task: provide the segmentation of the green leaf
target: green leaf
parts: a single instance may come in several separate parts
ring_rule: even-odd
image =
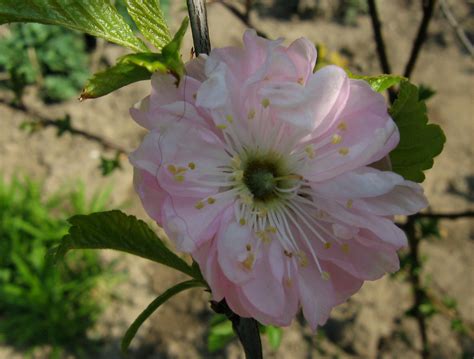
[[[235,337],[235,334],[232,327],[232,323],[224,316],[222,321],[215,323],[211,323],[211,326],[207,340],[207,345],[208,351],[212,353],[221,349]]]
[[[169,72],[175,76],[179,82],[180,77],[184,74],[185,68],[179,53],[181,46],[183,37],[187,29],[189,21],[187,17],[183,21],[180,28],[173,38],[167,45],[163,47],[161,54],[148,52],[131,54],[119,58],[117,64],[101,72],[95,74],[86,84],[80,96],[81,100],[100,97],[110,93],[122,87],[135,82],[149,79],[155,71],[165,72]]]
[[[131,0],[125,0],[128,12],[145,38],[151,42],[157,49],[161,49],[165,45],[171,41],[171,36],[158,0],[149,0],[145,1]]]
[[[63,237],[60,244],[52,250],[50,254],[57,260],[62,257],[71,249],[113,249],[133,254],[160,263],[189,275],[198,280],[202,280],[202,275],[194,268],[189,265],[169,249],[165,245],[148,226],[146,223],[133,216],[124,213],[118,210],[112,210],[112,211],[100,212],[87,215],[77,215],[67,219],[72,226],[69,229],[69,233]]]
[[[282,329],[278,327],[270,326],[266,326],[266,333],[268,337],[269,343],[271,347],[273,350],[277,350],[279,347],[281,343],[282,337]]]
[[[148,306],[137,318],[131,325],[128,329],[121,343],[121,349],[125,352],[128,348],[132,340],[140,327],[148,317],[164,303],[169,299],[175,295],[185,290],[197,287],[201,287],[205,286],[202,281],[192,280],[182,282],[170,288],[163,293],[152,302]]]
[[[53,25],[59,25],[74,30],[87,33],[94,36],[103,38],[109,41],[129,48],[135,51],[146,51],[147,47],[142,41],[135,36],[128,25],[111,4],[109,0],[83,0],[79,1],[71,0],[2,0],[0,7],[0,24],[15,22],[35,22]]]
[[[367,76],[355,75],[349,72],[349,77],[355,79],[360,79],[365,81],[369,83],[369,84],[375,91],[379,92],[383,92],[389,88],[398,84],[404,80],[407,80],[404,77],[396,75],[384,74],[376,76]]]
[[[424,102],[419,100],[418,88],[407,81],[402,81],[397,99],[390,109],[390,113],[399,128],[400,134],[400,141],[398,145],[390,154],[393,171],[403,176],[405,179],[417,182],[422,182],[425,177],[423,171],[429,169],[433,166],[433,158],[441,153],[446,139],[442,130],[438,125],[432,124],[428,124],[428,119],[426,113],[426,106]]]

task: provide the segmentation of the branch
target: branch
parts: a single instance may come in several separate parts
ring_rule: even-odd
[[[237,17],[241,22],[247,26],[247,27],[252,28],[256,31],[257,35],[269,39],[268,35],[264,32],[256,28],[252,23],[250,19],[250,7],[247,5],[245,14],[243,13],[237,8],[233,5],[228,3],[223,0],[216,1],[224,6],[224,7]]]
[[[376,43],[376,47],[381,68],[384,73],[389,74],[391,73],[391,67],[387,57],[385,48],[385,44],[381,30],[381,25],[376,5],[375,0],[368,0],[369,14],[370,14],[373,31],[374,35],[374,39]]]
[[[424,213],[419,213],[412,216],[412,217],[417,218],[422,218],[443,219],[452,219],[469,218],[474,217],[474,211],[472,210],[468,210],[463,212],[443,213],[430,213],[432,212]]]
[[[415,66],[418,56],[423,45],[426,39],[427,31],[430,22],[433,14],[436,0],[422,0],[423,17],[418,30],[418,33],[414,42],[410,56],[405,68],[404,75],[405,77],[409,78]]]
[[[455,31],[459,39],[469,53],[471,57],[474,57],[474,47],[467,36],[465,32],[456,19],[452,13],[448,4],[445,0],[440,0],[440,7],[443,14],[446,18],[448,22]]]
[[[379,18],[375,0],[368,0],[369,12],[373,29],[374,39],[376,43],[376,48],[381,68],[383,73],[388,74],[392,74],[391,68],[386,52],[385,44],[382,33],[381,28],[381,23]],[[392,104],[396,100],[396,95],[395,91],[391,88],[388,89],[389,99]]]
[[[196,55],[203,54],[209,54],[211,49],[208,27],[207,18],[207,14],[204,0],[187,0],[187,6],[190,19],[191,26],[194,46]]]
[[[90,132],[76,128],[71,125],[65,130],[73,135],[78,135],[85,138],[89,140],[100,144],[103,148],[113,150],[118,152],[124,154],[128,152],[125,148],[106,139],[100,136]],[[62,130],[63,126],[60,121],[53,119],[45,117],[23,105],[24,106],[18,107],[10,107],[14,110],[22,112],[29,117],[30,117],[41,126],[46,127],[54,127]],[[0,103],[8,104],[5,100],[0,100]]]

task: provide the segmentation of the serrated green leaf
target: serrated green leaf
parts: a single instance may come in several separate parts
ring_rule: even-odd
[[[112,249],[129,253],[154,261],[175,269],[189,275],[198,280],[202,280],[201,274],[170,250],[145,223],[134,216],[128,215],[118,210],[112,210],[112,211],[100,212],[87,215],[77,215],[67,219],[72,226],[69,229],[69,233],[63,237],[60,244],[52,250],[50,254],[57,260],[65,255],[69,250],[76,249]]]
[[[390,109],[390,113],[400,131],[400,141],[398,145],[390,154],[393,171],[403,176],[405,179],[417,182],[422,182],[425,178],[423,171],[429,169],[433,166],[433,158],[440,154],[443,148],[446,139],[442,130],[438,125],[432,124],[428,124],[428,119],[426,113],[426,106],[424,102],[419,100],[418,88],[407,81],[402,81],[397,99]]]
[[[118,59],[117,64],[101,72],[95,74],[86,84],[81,94],[81,99],[88,99],[100,97],[108,94],[122,87],[135,82],[149,79],[155,71],[169,72],[175,76],[179,82],[180,77],[184,74],[185,68],[179,53],[181,46],[183,37],[188,27],[189,20],[185,17],[180,28],[171,41],[163,47],[161,54],[148,52],[131,54],[122,57]]]
[[[121,349],[125,352],[128,348],[132,340],[135,336],[138,330],[145,320],[152,314],[164,303],[169,299],[175,295],[185,290],[197,287],[201,287],[204,286],[202,281],[192,280],[182,282],[170,288],[163,293],[159,296],[152,302],[148,306],[137,318],[131,325],[128,329],[122,340],[121,345]]]
[[[145,38],[153,44],[157,49],[161,49],[165,45],[171,41],[171,36],[158,0],[148,0],[144,1],[132,0],[125,0],[128,12]]]
[[[135,36],[128,25],[112,5],[109,0],[83,0],[79,1],[71,0],[2,0],[0,6],[0,24],[15,22],[35,22],[53,25],[58,25],[92,35],[129,48],[135,51],[146,51],[147,47],[143,42]]]
[[[80,96],[80,100],[95,98],[103,96],[132,83],[148,79],[151,77],[152,73],[146,69],[146,68],[133,63],[120,63],[119,61],[116,65],[95,74],[87,82]]]
[[[383,92],[389,88],[398,84],[404,80],[407,80],[404,77],[396,75],[384,74],[376,76],[367,76],[355,75],[349,72],[349,77],[355,79],[360,79],[365,81],[369,83],[369,84],[375,91],[379,92]]]
[[[279,347],[281,343],[283,333],[281,328],[272,326],[266,326],[266,332],[269,342],[270,345],[273,350],[277,350]]]

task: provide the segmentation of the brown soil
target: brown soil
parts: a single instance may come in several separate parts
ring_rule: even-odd
[[[429,33],[429,39],[420,56],[412,80],[433,87],[438,93],[429,102],[430,120],[442,126],[448,139],[444,151],[428,174],[424,185],[433,211],[444,212],[472,209],[474,196],[473,139],[474,130],[473,113],[473,61],[464,51],[446,20],[437,8]],[[335,310],[324,329],[325,337],[315,336],[301,320],[296,320],[291,327],[285,329],[282,343],[278,352],[272,352],[264,339],[266,358],[420,358],[421,342],[415,319],[403,315],[413,302],[409,284],[402,278],[385,278],[376,282],[367,282],[359,293]],[[132,170],[127,161],[123,161],[123,169],[106,178],[102,177],[97,167],[102,148],[97,144],[78,137],[67,135],[57,138],[54,130],[50,128],[30,136],[17,128],[25,118],[24,114],[4,104],[0,104],[0,153],[0,171],[7,177],[14,173],[26,173],[35,178],[44,179],[47,192],[77,181],[85,182],[90,193],[106,185],[113,185],[113,205],[121,205],[128,212],[147,219],[131,187]],[[192,290],[171,300],[148,320],[140,330],[131,347],[130,358],[244,358],[240,348],[235,342],[219,353],[210,355],[206,349],[207,323],[211,313],[208,307],[208,295],[200,290]],[[427,259],[421,276],[434,293],[441,298],[448,295],[456,299],[465,324],[474,326],[474,223],[467,219],[441,222],[443,239],[425,241],[420,249]],[[135,257],[104,252],[104,260],[120,257],[120,268],[129,273],[128,278],[112,290],[120,298],[111,302],[98,326],[90,335],[104,341],[99,358],[120,358],[119,341],[126,328],[154,297],[183,277],[160,266]],[[269,17],[259,18],[254,11],[252,20],[260,29],[274,37],[283,36],[290,41],[302,35],[317,43],[325,43],[329,49],[349,53],[351,66],[357,72],[368,74],[380,73],[368,15],[359,16],[355,27],[344,26],[329,19],[330,1],[320,1],[329,12],[306,21],[296,18],[284,21]],[[144,132],[128,117],[128,108],[147,94],[150,84],[140,82],[100,99],[80,103],[74,100],[58,105],[46,106],[36,100],[33,89],[24,102],[46,116],[72,114],[75,126],[101,135],[131,150],[137,146]],[[422,13],[417,2],[396,0],[379,4],[389,56],[394,72],[402,72]],[[474,339],[451,331],[449,316],[436,314],[428,320],[428,335],[433,358],[471,358],[474,353]],[[245,26],[218,3],[209,7],[210,32],[214,47],[240,44]],[[455,13],[469,30],[474,30],[468,2],[451,0]],[[7,347],[0,347],[0,358],[21,358],[25,355]],[[177,1],[172,8],[172,18],[181,19],[184,14]],[[114,46],[106,45],[106,56],[113,58],[122,52]],[[188,56],[192,44],[189,32],[183,47],[184,56]],[[8,94],[1,93],[2,99],[8,99]]]

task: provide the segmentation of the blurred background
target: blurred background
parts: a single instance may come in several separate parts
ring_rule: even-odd
[[[176,273],[140,258],[109,252],[78,252],[70,254],[65,262],[52,269],[45,254],[67,231],[66,218],[73,214],[120,208],[149,222],[132,188],[132,169],[125,155],[137,147],[144,133],[129,117],[127,109],[150,92],[149,82],[137,83],[102,98],[81,102],[77,100],[83,84],[90,74],[112,64],[126,51],[107,42],[51,26],[17,24],[0,28],[0,359],[33,358],[121,358],[120,341],[125,331],[138,314],[161,292],[183,278]],[[263,339],[265,358],[473,358],[474,351],[474,222],[467,217],[452,219],[424,216],[408,221],[412,234],[411,249],[401,253],[402,269],[399,273],[365,285],[361,291],[334,311],[326,325],[313,334],[301,318],[281,331],[268,327]],[[474,132],[474,64],[471,44],[474,39],[474,0],[438,0],[427,38],[411,77],[413,82],[422,86],[422,96],[426,99],[430,121],[442,125],[447,138],[444,152],[437,158],[423,185],[430,201],[430,212],[445,214],[472,211],[474,198],[473,136]],[[301,36],[309,37],[318,47],[318,66],[334,63],[358,74],[381,74],[366,0],[245,0],[207,2],[212,47],[239,45],[244,31],[250,25],[271,38],[284,37],[288,43]],[[132,343],[128,358],[244,358],[239,346],[232,336],[230,324],[213,315],[209,308],[207,293],[196,289],[174,297],[146,322]],[[378,0],[377,4],[392,73],[403,74],[423,13],[420,0]],[[172,29],[176,30],[186,13],[185,1],[162,1],[162,5]],[[188,60],[193,42],[189,29],[183,47],[183,59]],[[122,14],[127,15],[123,2],[117,0],[116,5]]]

